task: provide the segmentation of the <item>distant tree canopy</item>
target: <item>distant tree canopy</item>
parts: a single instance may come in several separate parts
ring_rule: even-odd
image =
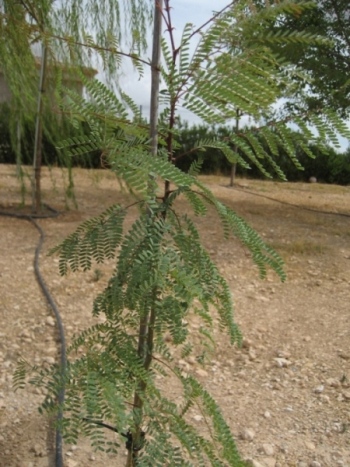
[[[199,158],[203,159],[202,174],[219,174],[228,175],[231,169],[231,165],[220,149],[210,148],[204,151],[192,150],[199,141],[207,139],[225,139],[233,129],[225,126],[218,127],[203,125],[190,125],[186,122],[178,122],[178,128],[176,134],[177,148],[174,155],[176,159],[176,165],[186,172],[193,161]],[[305,170],[300,171],[291,161],[287,154],[281,149],[278,163],[289,181],[307,181],[310,176],[315,176],[319,181],[346,185],[350,184],[350,148],[346,151],[338,153],[330,145],[326,153],[318,150],[316,145],[310,144],[310,150],[316,155],[315,159],[310,158],[302,151],[297,152],[297,156]],[[60,151],[48,137],[44,135],[44,164],[51,166],[77,166],[87,168],[104,168],[100,150],[88,154],[72,157]],[[16,164],[16,156],[11,146],[8,114],[9,116],[9,108],[3,105],[0,109],[0,132],[1,136],[0,151],[0,163]],[[34,139],[32,128],[28,125],[21,139],[23,163],[28,165],[32,164]],[[264,178],[260,170],[252,164],[250,170],[237,165],[237,175],[252,178]],[[67,136],[74,133],[75,129],[66,122],[65,131]],[[273,168],[269,167],[265,160],[265,169],[273,174]]]
[[[305,170],[301,170],[295,166],[283,148],[279,148],[279,154],[277,162],[279,166],[285,174],[288,181],[308,181],[311,176],[315,176],[319,182],[347,185],[350,184],[350,148],[343,152],[338,152],[329,145],[326,151],[320,151],[315,143],[310,143],[309,148],[315,156],[315,158],[310,157],[296,146],[295,148],[296,156]],[[232,132],[232,128],[224,127],[210,127],[203,125],[196,125],[190,126],[186,123],[180,125],[177,137],[178,148],[175,154],[177,160],[176,164],[183,170],[188,170],[192,161],[199,157],[203,158],[202,173],[207,174],[221,174],[228,175],[231,169],[231,165],[223,155],[219,149],[210,148],[203,152],[197,151],[187,152],[191,148],[195,147],[198,141],[206,139],[215,138],[222,139]],[[265,178],[261,172],[255,165],[251,164],[250,170],[238,165],[237,168],[237,175],[252,178]],[[276,179],[280,179],[274,172],[273,167],[269,166],[268,161],[266,160],[262,162],[267,172],[271,173]],[[269,149],[264,141],[260,138],[265,150],[269,153]]]

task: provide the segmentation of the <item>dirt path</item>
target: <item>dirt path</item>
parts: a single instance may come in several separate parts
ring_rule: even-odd
[[[261,282],[246,250],[236,241],[223,242],[217,220],[211,215],[199,221],[204,242],[228,280],[235,298],[236,318],[245,337],[243,350],[229,348],[224,336],[218,336],[216,353],[200,372],[200,378],[220,404],[236,438],[240,451],[255,467],[350,467],[350,188],[315,184],[292,184],[239,180],[240,189],[230,189],[225,186],[226,180],[218,177],[203,178],[217,195],[247,220],[285,258],[288,280],[283,285],[272,272]],[[24,390],[13,393],[12,376],[18,359],[23,355],[31,363],[53,362],[57,355],[57,336],[50,312],[38,288],[33,272],[33,253],[39,236],[29,222],[0,216],[0,318],[0,467],[44,467],[53,465],[52,440],[48,434],[48,421],[37,413],[37,407],[44,395],[37,389],[29,386]],[[63,279],[58,275],[57,258],[47,257],[44,252],[41,261],[42,273],[61,311],[68,338],[92,322],[91,309],[93,299],[106,283],[113,264],[107,264],[86,274],[71,274]],[[56,219],[41,220],[40,224],[46,232],[45,252],[74,230],[83,219],[98,213],[114,202],[125,202],[129,196],[120,192],[117,183],[109,172],[78,170],[75,180],[79,210],[66,211]],[[105,454],[94,453],[85,441],[76,446],[65,446],[66,467],[105,466],[123,466],[125,462],[124,452],[117,461]],[[0,208],[13,208],[20,198],[13,167],[0,166]],[[65,202],[62,192],[63,180],[60,171],[55,170],[44,178],[45,199],[58,209],[64,210]],[[185,371],[198,373],[199,367],[191,361],[181,361]],[[200,425],[200,417],[194,411],[191,415]],[[165,380],[161,385],[170,391],[171,387]],[[319,211],[334,212],[332,216]],[[276,199],[284,203],[272,201],[268,197]]]

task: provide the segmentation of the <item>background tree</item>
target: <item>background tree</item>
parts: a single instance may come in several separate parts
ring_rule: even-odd
[[[349,115],[350,103],[350,6],[348,0],[319,0],[309,9],[302,14],[288,15],[283,16],[267,24],[266,34],[280,34],[281,39],[286,32],[293,33],[303,32],[323,36],[329,39],[329,43],[309,44],[297,44],[292,42],[281,47],[277,44],[272,46],[274,51],[286,59],[289,63],[302,69],[306,74],[305,79],[301,76],[294,79],[295,87],[294,96],[292,95],[287,107],[292,108],[312,110],[318,109],[331,108],[343,116]],[[263,8],[261,1],[255,1],[259,8]]]

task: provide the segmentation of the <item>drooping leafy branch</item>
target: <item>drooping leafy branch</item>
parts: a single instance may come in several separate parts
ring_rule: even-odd
[[[59,94],[60,84],[65,83],[68,88],[82,88],[76,75],[94,76],[97,72],[93,67],[103,69],[109,81],[116,76],[120,62],[119,44],[122,36],[130,39],[122,44],[127,50],[126,56],[131,57],[145,47],[145,30],[150,18],[150,2],[146,0],[125,1],[121,12],[119,1],[111,0],[102,2],[91,0],[84,2],[73,0],[62,2],[51,0],[39,0],[34,2],[30,0],[0,0],[0,72],[10,93],[10,116],[9,125],[12,150],[16,155],[17,173],[22,174],[22,163],[24,159],[34,160],[34,174],[32,178],[33,206],[36,210],[41,206],[40,177],[41,160],[44,156],[41,143],[43,138],[53,146],[71,133],[67,117],[60,109],[60,103],[63,96]],[[63,152],[58,151],[57,156],[60,164],[70,169],[70,158]],[[71,197],[73,184],[72,173],[69,169],[69,185],[67,195]],[[99,55],[90,53],[99,42]],[[27,143],[29,133],[33,133],[33,142]],[[84,133],[84,129],[76,127],[76,132]],[[88,47],[80,47],[84,41]],[[131,31],[125,36],[122,31]]]

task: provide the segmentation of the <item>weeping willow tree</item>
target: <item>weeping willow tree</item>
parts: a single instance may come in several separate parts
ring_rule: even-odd
[[[10,131],[12,148],[15,153],[18,173],[23,176],[22,166],[23,152],[27,149],[22,140],[28,139],[28,132],[32,132],[34,151],[30,157],[33,161],[32,189],[33,209],[37,212],[41,207],[41,189],[40,185],[43,144],[43,136],[54,146],[69,133],[66,115],[62,110],[60,105],[63,97],[59,92],[61,81],[73,87],[79,78],[79,72],[87,76],[93,74],[90,68],[98,65],[110,82],[116,75],[120,62],[117,55],[109,54],[100,54],[101,59],[97,61],[96,54],[91,54],[90,44],[99,42],[101,53],[105,48],[118,47],[122,31],[127,30],[129,39],[127,43],[131,54],[144,48],[145,27],[149,16],[149,9],[146,0],[134,0],[124,3],[123,15],[120,14],[119,3],[114,0],[101,2],[95,1],[82,2],[77,0],[62,2],[58,0],[39,0],[34,2],[30,0],[0,0],[0,70],[11,93],[10,110]],[[58,154],[61,165],[71,167],[70,158],[62,151]],[[73,182],[71,171],[68,171],[69,179],[68,194],[72,194],[71,190]],[[82,129],[76,125],[75,132]],[[94,32],[88,34],[87,30]]]
[[[113,46],[90,39],[83,45],[101,53],[103,60],[125,57],[151,71],[152,78],[150,126],[141,122],[138,105],[122,91],[116,93],[100,82],[82,79],[91,98],[87,100],[67,89],[66,109],[77,122],[83,120],[91,131],[88,136],[76,136],[61,144],[74,157],[100,148],[120,182],[134,194],[139,215],[128,230],[123,225],[131,206],[113,205],[100,215],[85,222],[52,252],[60,255],[59,269],[63,276],[69,271],[86,270],[106,259],[115,259],[116,266],[106,288],[94,299],[93,316],[104,315],[104,321],[83,331],[70,345],[67,368],[53,367],[47,370],[39,370],[31,381],[48,388],[48,394],[41,408],[51,414],[58,412],[56,394],[65,386],[64,417],[60,427],[68,443],[76,443],[81,435],[90,437],[94,448],[117,452],[125,441],[128,452],[127,466],[245,466],[238,452],[231,431],[218,406],[204,386],[191,374],[183,373],[177,362],[190,356],[205,364],[207,349],[215,345],[213,333],[216,326],[227,333],[233,346],[241,343],[241,334],[234,320],[231,290],[201,242],[197,224],[198,217],[205,216],[208,209],[215,209],[226,238],[237,237],[248,250],[263,279],[269,267],[285,280],[282,260],[242,218],[216,198],[198,177],[202,159],[195,160],[186,174],[176,166],[176,118],[179,107],[186,108],[209,124],[221,124],[236,118],[238,109],[265,124],[231,133],[223,140],[214,139],[199,141],[192,150],[219,148],[229,161],[248,167],[253,163],[268,175],[260,161],[266,159],[281,178],[285,178],[278,165],[279,149],[283,149],[297,166],[296,146],[312,157],[308,143],[311,139],[323,146],[327,140],[336,141],[337,133],[349,135],[346,125],[329,110],[316,114],[294,114],[282,121],[267,120],[271,107],[281,96],[281,89],[288,90],[290,73],[302,73],[303,70],[291,69],[272,52],[269,43],[321,43],[324,39],[304,33],[259,37],[259,24],[267,18],[278,19],[279,15],[300,15],[312,5],[308,2],[278,1],[257,12],[248,0],[237,0],[211,16],[203,26],[186,23],[179,44],[175,41],[171,0],[154,0],[153,60],[146,59],[138,50],[123,50],[113,37]],[[182,393],[176,397],[161,390],[159,378],[176,378]],[[201,344],[194,346],[194,331],[189,332],[188,322],[194,314],[201,323],[198,332]],[[205,422],[199,432],[189,415],[193,407],[200,411]],[[22,361],[15,376],[16,383],[20,386],[26,373],[26,363]],[[179,211],[176,202],[180,197],[186,200],[193,216]],[[60,35],[68,47],[87,40]],[[112,444],[105,439],[105,428],[112,428],[117,434]],[[243,36],[247,39],[244,47],[233,47]],[[290,124],[299,128],[298,135],[290,130]]]

